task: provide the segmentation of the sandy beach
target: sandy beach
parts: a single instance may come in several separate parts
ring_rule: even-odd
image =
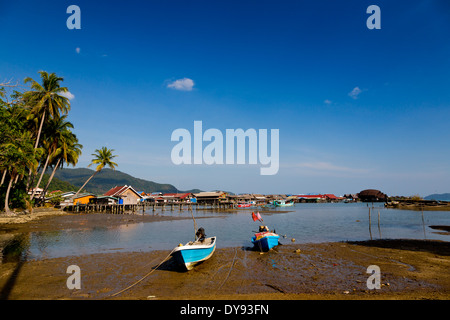
[[[39,260],[13,259],[4,257],[0,269],[0,299],[17,300],[40,299],[74,299],[175,300],[248,299],[281,300],[300,299],[309,300],[348,299],[433,299],[446,300],[450,298],[450,243],[441,241],[411,240],[376,240],[360,242],[338,242],[314,244],[298,244],[280,245],[266,254],[254,251],[250,247],[218,248],[212,258],[188,272],[181,271],[170,258],[161,264],[170,251],[132,252],[115,252]],[[12,233],[57,230],[68,228],[111,226],[141,222],[151,223],[160,219],[175,219],[169,216],[118,215],[102,214],[68,214],[61,212],[52,212],[21,223],[4,223],[0,225],[0,235],[4,237]],[[66,282],[70,274],[66,273],[69,265],[79,265],[81,273],[81,289],[68,289]],[[367,281],[371,274],[367,273],[367,269],[371,264],[380,267],[381,289],[368,289]],[[127,290],[121,291],[139,281],[140,282]]]

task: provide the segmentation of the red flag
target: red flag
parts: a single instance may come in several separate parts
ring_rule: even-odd
[[[260,212],[257,212],[257,217],[259,221],[260,219],[261,223],[263,221],[259,213]]]
[[[253,211],[252,213],[252,217],[253,221],[257,221],[258,220],[262,222],[262,219],[258,211],[256,215]]]

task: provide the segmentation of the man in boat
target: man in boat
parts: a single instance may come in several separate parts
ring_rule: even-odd
[[[260,227],[259,225],[259,232],[268,232],[269,230],[270,229],[266,226],[261,225]]]
[[[196,233],[196,237],[198,241],[202,242],[204,241],[206,236],[204,228],[200,227],[197,231]]]

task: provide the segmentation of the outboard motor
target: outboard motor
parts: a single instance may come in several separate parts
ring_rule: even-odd
[[[206,236],[205,231],[203,227],[201,227],[197,230],[196,235],[197,239],[202,242],[204,241]]]

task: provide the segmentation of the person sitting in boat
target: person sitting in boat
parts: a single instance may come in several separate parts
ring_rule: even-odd
[[[198,241],[202,242],[204,241],[206,236],[204,228],[200,227],[197,231],[196,233],[196,237]]]
[[[259,226],[259,232],[269,232],[269,228],[266,226],[261,226],[263,225]]]

